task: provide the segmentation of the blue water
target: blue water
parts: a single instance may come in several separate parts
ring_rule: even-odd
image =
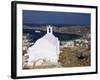
[[[53,34],[57,37],[59,37],[57,38],[61,41],[68,41],[80,38],[82,36],[75,34],[63,33],[53,32]],[[29,40],[30,38],[32,42],[34,42],[38,39],[45,35],[46,33],[46,31],[38,30],[41,32],[35,32],[35,30],[29,29],[23,29],[23,33],[28,33],[32,36],[29,36]]]

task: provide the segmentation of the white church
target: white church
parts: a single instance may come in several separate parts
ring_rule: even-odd
[[[40,38],[35,42],[33,46],[28,49],[28,53],[29,57],[28,62],[29,65],[32,65],[34,61],[36,61],[40,59],[43,59],[51,62],[57,64],[58,62],[60,50],[60,42],[57,37],[56,38],[53,34],[53,30],[51,26],[47,26],[47,32],[44,36]]]

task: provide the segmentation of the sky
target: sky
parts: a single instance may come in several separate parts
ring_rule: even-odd
[[[64,12],[58,12],[44,11],[39,11],[27,10],[23,10],[23,24],[26,25],[24,24],[38,25],[90,25],[91,17],[92,16],[88,13],[78,13]]]

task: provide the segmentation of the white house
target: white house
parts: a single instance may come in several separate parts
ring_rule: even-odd
[[[43,37],[38,39],[34,44],[33,46],[28,49],[28,53],[29,57],[28,62],[29,64],[33,64],[33,62],[38,61],[39,59],[43,60],[41,59],[49,61],[53,63],[58,63],[59,53],[60,51],[59,46],[59,42],[58,38],[53,35],[53,31],[51,26],[47,26],[47,32]]]
[[[66,47],[74,47],[74,41],[70,41],[66,42],[67,43],[63,46]]]

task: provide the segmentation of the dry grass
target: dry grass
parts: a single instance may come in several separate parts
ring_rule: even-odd
[[[62,67],[72,67],[85,66],[90,66],[90,50],[83,48],[63,48],[62,51],[62,53],[60,53],[59,58],[59,62],[60,62]]]

